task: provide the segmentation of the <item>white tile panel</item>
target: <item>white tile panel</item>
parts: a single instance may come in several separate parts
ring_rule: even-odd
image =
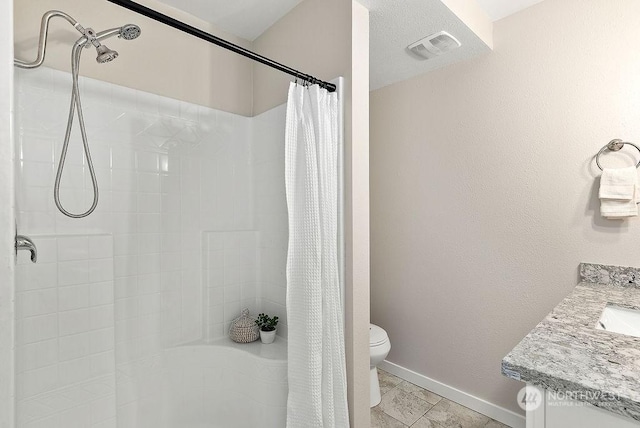
[[[158,357],[163,347],[200,339],[212,339],[226,335],[230,320],[238,316],[242,307],[249,307],[254,314],[267,308],[284,312],[283,284],[286,247],[286,211],[283,174],[273,169],[284,168],[281,135],[285,116],[279,113],[259,118],[262,124],[254,129],[254,120],[88,79],[81,79],[89,139],[102,195],[96,212],[84,220],[69,219],[58,213],[53,204],[53,179],[66,117],[69,74],[42,68],[36,71],[17,71],[20,115],[17,153],[19,220],[22,233],[39,236],[40,264],[32,265],[21,259],[18,274],[18,341],[21,346],[43,347],[42,360],[30,359],[18,383],[22,408],[36,408],[32,394],[37,392],[52,402],[71,396],[75,406],[56,405],[37,417],[20,419],[18,426],[44,426],[55,428],[71,422],[107,427],[115,424],[116,409],[121,424],[142,417],[151,422],[159,385],[151,380],[161,379],[164,369]],[[92,190],[81,146],[71,148],[63,183],[63,203],[70,209],[79,211],[91,204]],[[95,385],[94,379],[106,379],[112,387],[111,393],[89,400],[80,399],[77,386]],[[55,342],[58,360],[52,362],[48,373],[50,348]],[[130,377],[117,377],[121,395],[115,400],[115,371]]]

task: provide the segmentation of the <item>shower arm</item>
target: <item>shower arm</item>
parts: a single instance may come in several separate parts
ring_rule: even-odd
[[[111,32],[115,32],[116,29],[107,30],[97,34],[90,28],[84,29],[76,20],[66,13],[58,10],[52,10],[45,13],[42,18],[41,23],[38,47],[38,52],[36,60],[29,62],[18,59],[14,59],[14,65],[20,68],[31,69],[41,66],[45,59],[46,47],[49,26],[49,22],[52,18],[57,17],[63,18],[67,21],[79,32],[83,35],[87,42],[91,42],[96,47],[100,46],[99,39],[102,38],[109,37]]]

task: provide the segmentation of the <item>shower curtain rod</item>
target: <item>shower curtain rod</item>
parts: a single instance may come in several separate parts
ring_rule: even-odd
[[[317,79],[310,75],[306,74],[261,55],[194,27],[142,5],[129,0],[108,0],[108,1],[174,28],[186,33],[204,40],[236,53],[288,74],[302,80],[313,84],[317,84],[331,92],[336,91],[336,85]]]

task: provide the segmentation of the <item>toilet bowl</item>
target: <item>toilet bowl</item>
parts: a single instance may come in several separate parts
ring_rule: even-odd
[[[391,348],[389,338],[385,330],[380,327],[370,323],[370,406],[373,407],[380,403],[381,397],[377,369],[377,365],[381,363],[387,356]]]

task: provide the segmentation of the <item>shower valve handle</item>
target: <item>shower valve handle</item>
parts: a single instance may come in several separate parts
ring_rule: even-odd
[[[25,236],[21,235],[16,235],[15,239],[15,243],[16,255],[18,250],[28,250],[31,254],[30,258],[33,263],[37,263],[37,249],[35,245],[31,239]]]

